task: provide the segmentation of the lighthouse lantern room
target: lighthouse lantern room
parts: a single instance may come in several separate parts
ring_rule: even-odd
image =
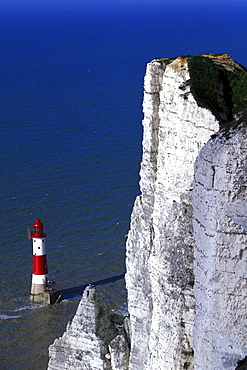
[[[62,297],[58,291],[52,287],[52,285],[49,279],[47,262],[46,255],[45,241],[46,235],[43,230],[43,225],[40,219],[36,219],[33,225],[33,230],[29,233],[32,240],[33,252],[32,282],[31,283],[31,293],[30,297],[31,301],[36,302],[44,302],[50,304],[60,301]]]

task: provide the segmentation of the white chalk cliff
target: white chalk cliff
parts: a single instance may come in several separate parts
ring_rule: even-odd
[[[243,130],[233,131],[228,139],[226,134],[211,140],[203,149],[196,163],[195,174],[195,194],[192,202],[194,169],[194,163],[202,147],[219,128],[219,123],[208,109],[199,107],[190,91],[189,81],[190,77],[187,61],[183,58],[177,58],[166,66],[166,60],[155,60],[148,64],[144,88],[143,153],[140,186],[141,194],[136,200],[131,219],[131,225],[126,248],[126,281],[131,330],[130,370],[140,369],[157,370],[199,369],[204,370],[235,369],[238,362],[247,355],[246,317],[246,240],[246,134]],[[222,57],[224,63],[234,64],[228,55]],[[193,357],[194,351],[196,361],[194,365]],[[194,277],[196,282],[194,295]]]
[[[239,362],[247,356],[247,206],[246,202],[247,196],[246,188],[247,184],[247,126],[245,122],[235,129],[230,130],[227,134],[223,133],[210,140],[200,153],[195,165],[195,183],[193,199],[194,209],[195,257],[194,265],[196,310],[194,332],[195,369],[225,369],[234,370]],[[242,368],[247,370],[247,360]]]
[[[148,370],[177,370],[192,369],[203,370],[244,369],[247,353],[246,316],[246,263],[247,259],[246,190],[246,124],[240,120],[218,131],[230,115],[227,105],[216,117],[209,109],[202,107],[191,92],[191,76],[187,56],[170,59],[156,59],[147,65],[144,86],[143,152],[140,175],[140,195],[136,199],[131,217],[131,223],[126,246],[126,285],[128,297],[129,320],[126,332],[122,337],[116,332],[104,341],[103,349],[98,351],[102,364],[96,366],[83,352],[88,353],[83,336],[84,326],[77,322],[72,332],[77,333],[77,348],[81,349],[81,365],[69,361],[69,367],[58,367],[62,347],[64,361],[72,356],[70,348],[66,357],[66,345],[59,346],[56,341],[50,350],[51,359],[49,369],[89,369]],[[235,71],[236,65],[227,54],[216,58],[218,63],[222,63]],[[224,105],[224,85],[220,81],[219,94]],[[65,340],[70,342],[72,324],[64,335]]]
[[[130,231],[128,236],[126,265],[127,269],[126,280],[132,337],[131,344],[130,369],[171,369],[193,369],[193,341],[192,337],[195,302],[193,288],[194,279],[193,264],[194,240],[192,222],[192,188],[195,161],[202,147],[219,128],[218,122],[210,111],[198,106],[186,83],[190,78],[187,61],[179,57],[167,66],[161,59],[148,64],[145,78],[143,107],[144,113],[143,128],[144,128],[140,186],[141,194],[136,200],[132,214]]]

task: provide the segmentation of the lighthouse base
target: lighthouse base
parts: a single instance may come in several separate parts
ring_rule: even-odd
[[[31,302],[36,303],[44,303],[49,305],[61,302],[63,298],[62,294],[57,290],[56,289],[52,289],[54,290],[42,292],[38,294],[31,294],[30,297]]]

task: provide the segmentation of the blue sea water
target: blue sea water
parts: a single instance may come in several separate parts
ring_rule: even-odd
[[[79,296],[52,307],[30,304],[29,297],[32,257],[31,241],[27,239],[26,231],[38,217],[43,221],[47,235],[47,256],[50,275],[57,281],[57,287],[61,289],[71,288],[120,275],[125,272],[125,244],[128,231],[131,211],[135,197],[139,194],[138,175],[141,157],[143,80],[146,63],[157,57],[171,57],[179,55],[226,52],[243,65],[247,66],[247,5],[245,0],[220,1],[166,0],[127,1],[93,0],[42,0],[2,0],[0,4],[1,74],[0,92],[1,121],[0,128],[1,213],[0,224],[1,239],[0,250],[1,273],[0,318],[1,327],[0,342],[0,369],[45,369],[48,361],[47,348],[64,331],[66,324],[75,313]],[[100,286],[101,292],[111,308],[123,309],[126,299],[124,279]]]

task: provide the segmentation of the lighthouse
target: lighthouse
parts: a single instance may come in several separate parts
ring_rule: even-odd
[[[33,248],[33,259],[32,278],[31,291],[31,295],[36,295],[43,292],[47,291],[48,273],[48,269],[47,265],[46,254],[45,241],[46,235],[43,230],[43,224],[38,218],[34,223],[33,227],[33,231],[31,231],[31,236]]]
[[[49,280],[48,269],[46,255],[45,241],[46,235],[43,229],[43,225],[40,219],[36,219],[33,225],[33,230],[29,233],[32,240],[33,254],[32,278],[30,299],[34,302],[42,302],[50,304],[60,301],[62,298],[58,290],[54,289],[51,282]]]

